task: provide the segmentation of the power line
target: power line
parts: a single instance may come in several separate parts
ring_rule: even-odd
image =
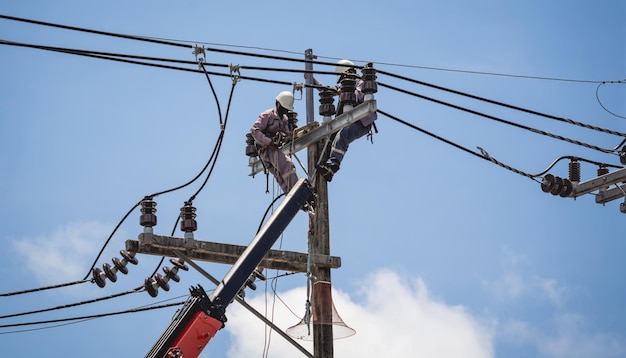
[[[277,52],[297,55],[301,52],[277,49],[229,44],[222,44],[198,41],[182,40],[176,40],[164,38],[123,34],[90,29],[58,24],[47,22],[10,16],[0,14],[0,18],[15,21],[76,31],[140,41],[143,41],[172,46],[185,47],[194,47],[190,44],[204,44],[218,46],[237,48],[242,48],[272,52]],[[354,61],[363,63],[374,62],[380,65],[438,71],[462,73],[528,79],[569,82],[588,83],[601,83],[604,81],[594,80],[589,80],[573,79],[539,76],[510,74],[482,71],[467,70],[405,64],[368,60],[358,60],[354,59]],[[289,58],[232,51],[212,48],[211,51],[253,56],[291,61],[297,61],[302,62],[307,60]],[[336,60],[341,59],[338,57],[323,56],[319,55],[315,57]],[[316,63],[326,65],[335,65],[335,63],[312,61]]]
[[[0,319],[4,319],[9,318],[33,314],[46,312],[63,309],[94,303],[103,301],[108,300],[114,298],[121,297],[130,294],[140,292],[142,291],[143,286],[136,287],[137,288],[108,296],[90,300],[64,305],[43,309],[36,310],[32,311],[19,313],[0,316]]]
[[[419,94],[393,86],[379,82],[378,83],[379,86],[387,88],[423,99],[459,110],[506,124],[538,134],[539,134],[588,148],[608,154],[613,154],[617,149],[608,149],[593,145],[583,142],[559,135],[516,123],[480,112],[456,105]]]
[[[540,177],[546,173],[560,161],[564,159],[577,160],[600,166],[600,165],[620,169],[623,167],[574,156],[563,156],[557,159],[542,172],[535,174],[531,174],[515,168],[500,161],[492,157],[481,147],[477,147],[481,153],[473,151],[454,142],[426,130],[390,114],[382,110],[378,109],[377,112],[385,116],[406,126],[416,130],[445,143],[481,159],[484,159],[515,173],[534,180],[538,181],[534,178]]]
[[[595,93],[598,104],[607,112],[612,115],[619,118],[626,119],[626,116],[619,115],[611,111],[607,108],[605,106],[602,102],[599,95],[599,91],[600,87],[606,84],[622,84],[626,83],[626,79],[622,80],[614,81],[608,81],[600,83],[596,88],[596,92]]]
[[[140,41],[144,41],[154,43],[172,46],[183,47],[187,48],[190,47],[189,45],[159,40],[143,37],[131,35],[96,30],[78,27],[71,26],[52,23],[29,19],[21,18],[10,16],[0,14],[0,18],[15,21],[45,26],[58,28],[75,31],[115,37]]]
[[[25,290],[0,294],[0,297],[7,297],[16,295],[20,295],[28,293],[38,292],[53,289],[71,286],[81,284],[87,282],[89,282],[89,280],[83,279],[84,280],[80,280],[66,283],[49,286]]]
[[[560,117],[543,113],[493,100],[463,92],[451,89],[421,81],[404,76],[391,73],[385,71],[377,70],[377,73],[383,74],[400,79],[432,88],[444,91],[458,95],[500,106],[510,109],[516,110],[530,114],[547,118],[586,128],[618,136],[626,137],[626,133],[611,130],[572,120],[568,118]]]
[[[0,325],[0,328],[7,328],[24,326],[45,324],[54,323],[82,320],[107,317],[112,316],[131,313],[135,313],[158,309],[166,308],[170,307],[177,306],[184,304],[185,301],[167,304],[148,307],[131,309],[127,310],[107,313],[92,315],[74,317],[41,321],[19,323]],[[10,332],[3,332],[5,333],[0,333],[1,334],[12,333]]]

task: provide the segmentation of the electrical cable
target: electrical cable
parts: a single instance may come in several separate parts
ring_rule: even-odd
[[[465,152],[473,155],[479,158],[491,161],[513,172],[529,178],[534,179],[532,175],[509,166],[503,164],[490,157],[485,157],[485,156],[471,150],[451,141],[423,129],[401,119],[383,111],[378,108],[377,112],[389,118],[414,129],[434,138],[452,146]]]
[[[97,318],[85,318],[87,319],[77,320],[66,323],[43,327],[37,328],[28,329],[11,331],[5,332],[0,332],[0,335],[5,334],[22,333],[35,331],[51,329],[69,325],[76,324],[88,321]],[[139,307],[149,307],[159,303],[170,301],[178,298],[185,297],[183,296],[176,297],[149,304],[150,305],[141,306]]]
[[[10,16],[0,14],[0,18],[3,19],[39,25],[58,28],[68,30],[70,30],[108,36],[154,43],[165,45],[189,48],[191,46],[184,44],[176,43],[169,41],[156,40],[154,39],[144,37],[115,33],[89,29],[52,23],[29,19],[21,18]]]
[[[622,84],[626,82],[626,79],[622,80],[614,81],[608,81],[600,83],[596,88],[596,89],[595,93],[598,104],[607,112],[612,115],[619,118],[626,119],[626,117],[615,113],[606,108],[602,102],[599,96],[599,90],[602,85],[609,84]]]
[[[0,297],[6,297],[23,294],[30,293],[59,288],[71,286],[84,283],[89,282],[89,280],[80,280],[66,283],[49,286],[31,289],[20,291],[6,293],[0,294]]]
[[[597,165],[602,165],[614,168],[621,169],[622,167],[615,165],[600,162],[574,156],[563,156],[554,161],[548,168],[541,172],[536,174],[531,174],[512,167],[501,162],[490,156],[485,150],[480,147],[477,147],[481,153],[475,152],[456,143],[439,136],[414,125],[379,109],[378,108],[377,112],[389,118],[434,138],[452,146],[465,152],[473,155],[479,158],[489,161],[517,174],[531,179],[538,182],[535,178],[542,176],[561,160],[566,159],[574,159]]]
[[[546,136],[573,144],[581,146],[608,154],[616,154],[614,149],[608,149],[593,145],[583,142],[541,130],[506,120],[490,115],[463,107],[422,95],[390,85],[378,82],[379,86],[387,88],[423,99],[469,113],[486,118],[534,133]]]
[[[24,47],[75,55],[113,61],[132,64],[179,71],[197,73],[203,73],[201,70],[174,66],[172,66],[156,63],[144,62],[119,58],[125,55],[100,55],[87,51],[45,46],[18,43],[0,40],[0,45],[7,45]],[[254,77],[239,76],[240,79],[261,82],[292,86],[292,82],[281,81]],[[224,77],[231,77],[231,74],[228,74],[216,72],[206,72],[212,75]],[[187,62],[176,60],[166,60],[172,62],[187,63]],[[139,58],[151,59],[150,57],[140,56],[133,56]],[[229,65],[211,64],[215,66],[226,67]]]
[[[551,119],[582,127],[622,137],[626,137],[626,133],[619,132],[603,128],[572,120],[568,118],[555,116],[516,106],[493,100],[440,86],[417,80],[407,77],[380,70],[377,70],[377,74],[383,74],[400,79],[418,84],[439,90],[470,98],[481,101],[526,113]]]
[[[107,239],[94,260],[83,280],[87,280],[87,279],[91,274],[93,269],[103,253],[106,247],[109,243],[117,231],[129,216],[137,207],[141,205],[141,201],[133,206],[123,217],[118,223]]]
[[[66,322],[70,321],[81,320],[106,317],[124,314],[142,312],[157,309],[172,307],[181,305],[185,303],[184,301],[180,302],[173,303],[142,308],[131,309],[127,310],[108,313],[93,315],[81,316],[68,318],[48,320],[43,321],[29,322],[9,324],[0,325],[0,328],[7,328],[23,326],[36,325],[52,323]]]
[[[143,286],[136,287],[137,288],[108,296],[90,300],[64,305],[43,309],[36,310],[32,311],[6,315],[0,316],[0,319],[3,319],[15,317],[27,315],[46,312],[79,306],[103,301],[114,298],[121,297],[126,295],[143,291]]]
[[[244,48],[293,54],[299,54],[299,52],[265,48],[227,44],[220,44],[197,41],[181,40],[176,40],[154,37],[122,34],[89,29],[57,24],[46,22],[4,15],[0,15],[0,18],[10,20],[71,30],[134,40],[143,41],[172,46],[185,47],[192,47],[190,43],[199,44],[207,44],[227,47]],[[424,66],[412,65],[366,60],[354,60],[362,63],[375,62],[380,65],[441,71],[473,74],[531,79],[586,83],[598,83],[602,81],[592,80],[568,79],[561,78],[508,74],[480,71],[463,70]],[[288,57],[271,56],[235,51],[220,50],[209,47],[209,51],[220,52],[288,61],[309,62],[325,65],[336,65],[336,63],[288,58]],[[336,60],[340,58],[334,57],[316,55],[316,58],[323,58]]]

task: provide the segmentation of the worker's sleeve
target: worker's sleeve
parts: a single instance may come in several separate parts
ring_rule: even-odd
[[[268,146],[272,140],[272,139],[266,136],[262,131],[267,127],[269,118],[269,113],[264,112],[259,115],[259,117],[254,123],[251,129],[251,134],[254,139],[256,143],[262,146]]]

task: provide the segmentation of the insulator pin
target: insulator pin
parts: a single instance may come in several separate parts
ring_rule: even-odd
[[[140,217],[140,225],[146,227],[154,227],[157,223],[157,218],[155,214],[157,210],[156,209],[156,202],[153,201],[151,197],[145,197],[141,202],[141,211],[142,215]]]
[[[195,220],[196,216],[196,208],[192,206],[191,202],[185,202],[183,208],[182,206],[180,215],[181,223],[180,227],[183,232],[187,233],[191,233],[197,230],[197,221]]]
[[[376,78],[377,80],[376,71],[373,67],[371,63],[368,63],[362,70],[362,75],[363,83],[361,91],[365,94],[372,94],[377,92],[377,85]]]
[[[334,98],[335,92],[329,89],[325,89],[319,93],[320,96],[319,103],[320,101],[319,114],[325,117],[327,117],[335,115],[336,111],[334,104]]]
[[[576,183],[580,182],[580,178],[581,174],[580,169],[580,164],[576,159],[572,159],[570,163],[569,164],[569,180]]]
[[[341,101],[342,106],[349,105],[353,106],[356,105],[357,101],[355,92],[356,88],[356,74],[348,72],[344,74],[340,82],[341,82],[340,103]]]
[[[292,111],[288,111],[287,113],[288,121],[288,127],[291,132],[297,128],[297,112]]]

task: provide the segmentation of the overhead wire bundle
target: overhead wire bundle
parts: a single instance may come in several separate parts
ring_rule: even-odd
[[[297,87],[295,82],[245,75],[240,75],[243,70],[250,72],[307,74],[311,71],[277,65],[270,67],[243,65],[235,66],[228,64],[206,62],[205,52],[210,51],[235,56],[250,58],[262,58],[267,60],[297,64],[306,63],[304,59],[204,46],[192,45],[188,42],[112,33],[1,15],[0,19],[23,22],[44,26],[51,26],[73,31],[77,31],[138,41],[143,41],[161,45],[193,49],[196,60],[176,59],[41,45],[23,43],[0,39],[0,45],[35,49],[143,66],[149,66],[168,70],[190,72],[204,75],[209,83],[215,102],[219,120],[219,132],[212,151],[205,165],[189,181],[171,188],[146,195],[125,214],[106,240],[82,280],[21,291],[0,294],[1,298],[71,286],[89,282],[97,282],[96,275],[89,279],[96,269],[96,264],[122,224],[147,198],[152,199],[187,187],[204,177],[197,190],[184,202],[190,206],[207,184],[214,170],[223,142],[235,87],[238,81],[252,81]],[[626,143],[626,133],[558,116],[543,113],[518,106],[512,105],[429,83],[378,68],[377,72],[384,81],[377,83],[383,89],[433,103],[525,131],[613,156],[621,157]],[[403,85],[389,83],[387,80],[405,82],[499,107],[618,137],[615,146],[604,147],[529,126],[406,89]],[[560,156],[544,170],[534,174],[514,167],[498,160],[480,147],[475,151],[437,134],[422,128],[385,110],[383,102],[377,113],[409,128],[413,129],[478,158],[489,161],[516,174],[535,180],[542,176],[560,160],[573,158],[593,164],[614,168],[620,168],[623,166],[568,155]],[[100,298],[56,307],[0,316],[0,319],[33,314],[98,302],[145,290],[145,285],[128,291]],[[229,77],[233,80],[224,117],[216,91],[211,80],[210,76]],[[597,97],[600,86],[607,81],[572,80],[524,76],[504,75],[545,80],[578,81],[598,84]],[[335,61],[311,61],[320,66],[335,66]],[[32,324],[59,323],[63,320],[22,323],[25,325]],[[310,74],[334,74],[333,71],[316,71]],[[477,74],[496,75],[503,75],[470,71],[459,71]],[[163,262],[163,257],[151,276],[155,277],[156,273]],[[178,216],[174,225],[173,235],[181,217]],[[208,71],[206,67],[214,67],[223,71]],[[22,324],[10,324],[0,328],[16,327]],[[301,86],[319,89],[319,86],[303,85]],[[439,68],[427,68],[425,69],[455,71]],[[391,66],[400,66],[396,64],[385,64]],[[133,263],[131,257],[126,260]],[[598,103],[602,104],[598,96]],[[168,307],[176,304],[164,305]],[[289,54],[293,52],[283,51]]]

